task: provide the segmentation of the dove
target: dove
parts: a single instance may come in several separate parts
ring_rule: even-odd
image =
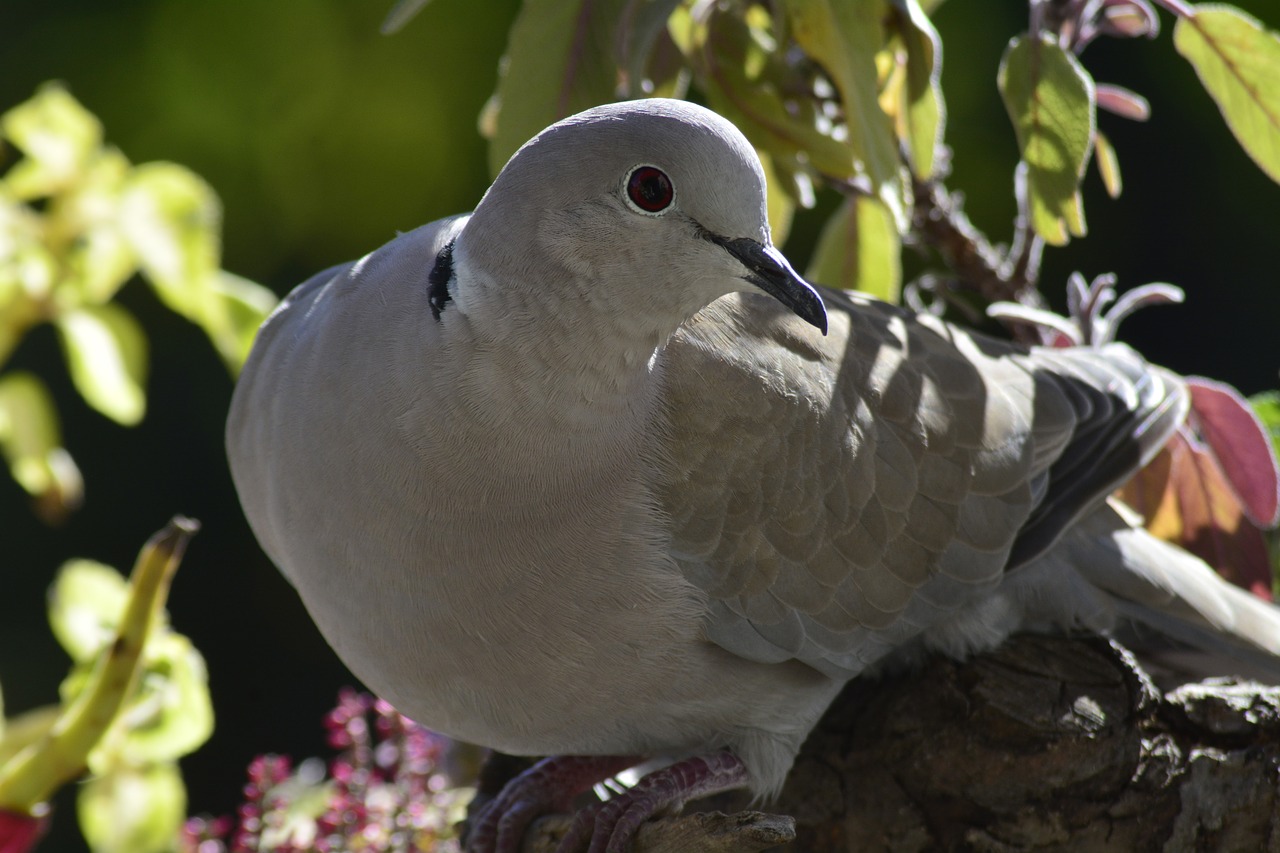
[[[1133,618],[1185,629],[1184,635],[1273,658],[1280,650],[1277,611],[1222,582],[1204,563],[1138,529],[1107,496],[1163,445],[1189,406],[1184,384],[1121,344],[1061,349],[1020,347],[859,295],[811,287],[770,241],[763,170],[752,146],[730,122],[690,102],[651,99],[600,106],[550,125],[514,154],[472,213],[431,222],[297,287],[262,326],[235,392],[225,431],[230,467],[249,524],[337,654],[366,685],[419,723],[456,738],[518,755],[549,756],[512,782],[475,821],[470,850],[515,851],[529,822],[625,769],[654,758],[669,762],[607,802],[579,812],[561,848],[621,851],[642,821],[708,792],[743,787],[765,798],[779,789],[805,737],[847,680],[937,652],[959,656],[994,647],[1016,629],[1110,629]]]

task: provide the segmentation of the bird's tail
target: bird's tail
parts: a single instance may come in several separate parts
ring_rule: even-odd
[[[1130,626],[1150,628],[1209,657],[1214,674],[1255,677],[1280,684],[1280,609],[1227,582],[1198,557],[1145,531],[1125,505],[1110,501],[1084,519],[1030,569],[1043,580],[1049,573],[1057,580],[1046,588],[1072,597],[1075,623],[1112,633]],[[1043,613],[1060,614],[1061,597],[1055,602],[1044,602]],[[1075,577],[1084,584],[1064,582],[1064,577]]]

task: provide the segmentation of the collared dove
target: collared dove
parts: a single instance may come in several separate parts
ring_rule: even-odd
[[[474,829],[471,849],[513,851],[531,819],[646,757],[677,760],[576,821],[565,848],[592,839],[592,850],[620,851],[643,818],[704,792],[745,785],[761,796],[777,791],[806,735],[848,678],[934,649],[957,655],[991,647],[1020,627],[1083,625],[1106,631],[1123,615],[1184,627],[1199,639],[1221,635],[1271,656],[1280,652],[1277,611],[1220,581],[1203,563],[1129,525],[1105,497],[1166,442],[1188,407],[1184,385],[1123,347],[1025,350],[854,294],[814,290],[770,243],[762,168],[750,144],[728,121],[688,102],[643,100],[594,108],[545,129],[512,157],[473,213],[433,222],[299,286],[263,326],[235,393],[226,434],[232,473],[250,524],[340,657],[370,687],[426,727],[510,753],[553,756],[510,784]]]

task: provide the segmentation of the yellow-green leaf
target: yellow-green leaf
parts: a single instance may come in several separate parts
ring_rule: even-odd
[[[627,0],[526,0],[510,31],[506,57],[502,60],[497,91],[497,113],[494,134],[489,143],[490,172],[495,176],[512,154],[532,136],[555,121],[614,98],[619,81],[615,60],[615,41],[618,22]]]
[[[137,321],[119,305],[110,304],[87,306],[63,314],[55,320],[74,385],[88,403],[103,414],[124,425],[134,425],[140,421],[145,411],[146,338]]]
[[[1117,156],[1107,137],[1099,131],[1096,136],[1095,145],[1096,164],[1108,195],[1112,198],[1118,198],[1121,194],[1123,186],[1121,174]]]
[[[1027,190],[1033,227],[1049,244],[1064,245],[1072,235],[1084,236],[1085,226],[1079,186],[1094,140],[1096,124],[1093,81],[1075,57],[1048,39],[1021,36],[1013,39],[1001,62],[997,81],[1016,133],[1022,158],[1027,167]]]
[[[933,174],[935,152],[942,141],[945,122],[945,104],[941,87],[942,45],[939,35],[917,0],[894,0],[893,24],[898,31],[905,54],[905,85],[902,92],[903,102],[895,112],[894,125],[897,136],[906,145],[913,173],[923,180]]]
[[[89,757],[88,765],[93,772],[108,773],[121,764],[135,765],[176,760],[194,751],[206,742],[213,731],[214,719],[204,659],[185,636],[167,630],[154,632],[144,649],[142,674],[135,695],[130,698],[113,725],[113,732]]]
[[[750,56],[759,50],[748,26],[738,14],[716,8],[711,10],[704,24],[678,10],[672,19],[672,31],[683,50],[691,54],[696,62],[701,85],[712,108],[735,123],[758,149],[769,154],[777,167],[797,164],[801,155],[812,168],[825,175],[840,179],[851,179],[858,171],[857,159],[850,145],[818,130],[811,118],[793,114],[770,79],[750,76],[747,71]]]
[[[1246,152],[1272,180],[1280,182],[1280,34],[1265,29],[1257,19],[1231,6],[1215,4],[1195,5],[1195,16],[1178,18],[1174,31],[1174,45],[1178,52],[1191,63],[1205,88],[1217,104],[1232,132]]]
[[[892,126],[878,102],[878,75],[874,58],[884,41],[883,22],[887,8],[884,0],[861,0],[854,2],[839,0],[787,0],[784,7],[796,42],[830,75],[838,90],[845,110],[849,144],[877,191],[896,180],[899,161]]]
[[[32,374],[15,371],[0,378],[0,448],[16,481],[30,494],[37,497],[45,514],[56,519],[79,504],[83,489],[81,475],[74,462],[62,446],[58,417],[52,398],[42,381]]]
[[[3,182],[15,197],[26,200],[47,196],[73,183],[102,142],[102,127],[98,120],[59,84],[48,84],[40,88],[34,97],[0,116],[0,132],[27,156],[4,175]]]
[[[210,287],[219,309],[209,314],[201,323],[233,375],[238,374],[248,355],[259,328],[280,301],[270,289],[249,280],[224,271],[218,271],[211,280]]]
[[[75,559],[65,562],[60,568],[49,594],[49,621],[55,637],[74,662],[90,661],[114,638],[128,597],[128,587],[125,578],[112,567],[88,559]]]
[[[206,285],[210,275],[219,268],[221,208],[217,196],[207,184],[190,170],[175,164],[159,162],[137,166],[130,175],[123,190],[120,211],[122,230],[138,257],[143,272],[160,297],[172,310],[195,322],[206,309],[209,298]]]
[[[889,302],[898,302],[901,286],[900,241],[892,214],[882,203],[871,197],[859,195],[845,200],[824,226],[807,277],[828,287],[865,292]]]
[[[92,778],[81,787],[77,800],[77,812],[82,833],[94,853],[162,853],[173,849],[187,809],[186,790],[176,764],[157,764],[140,768],[123,768],[106,776]]]

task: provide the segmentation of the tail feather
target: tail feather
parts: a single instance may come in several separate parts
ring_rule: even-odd
[[[1126,507],[1113,503],[1088,519],[1096,537],[1101,526],[1118,560],[1082,559],[1075,564],[1087,581],[1110,596],[1119,614],[1200,650],[1228,660],[1237,660],[1268,672],[1280,681],[1280,609],[1225,581],[1215,571],[1195,555],[1155,537],[1134,523]]]

